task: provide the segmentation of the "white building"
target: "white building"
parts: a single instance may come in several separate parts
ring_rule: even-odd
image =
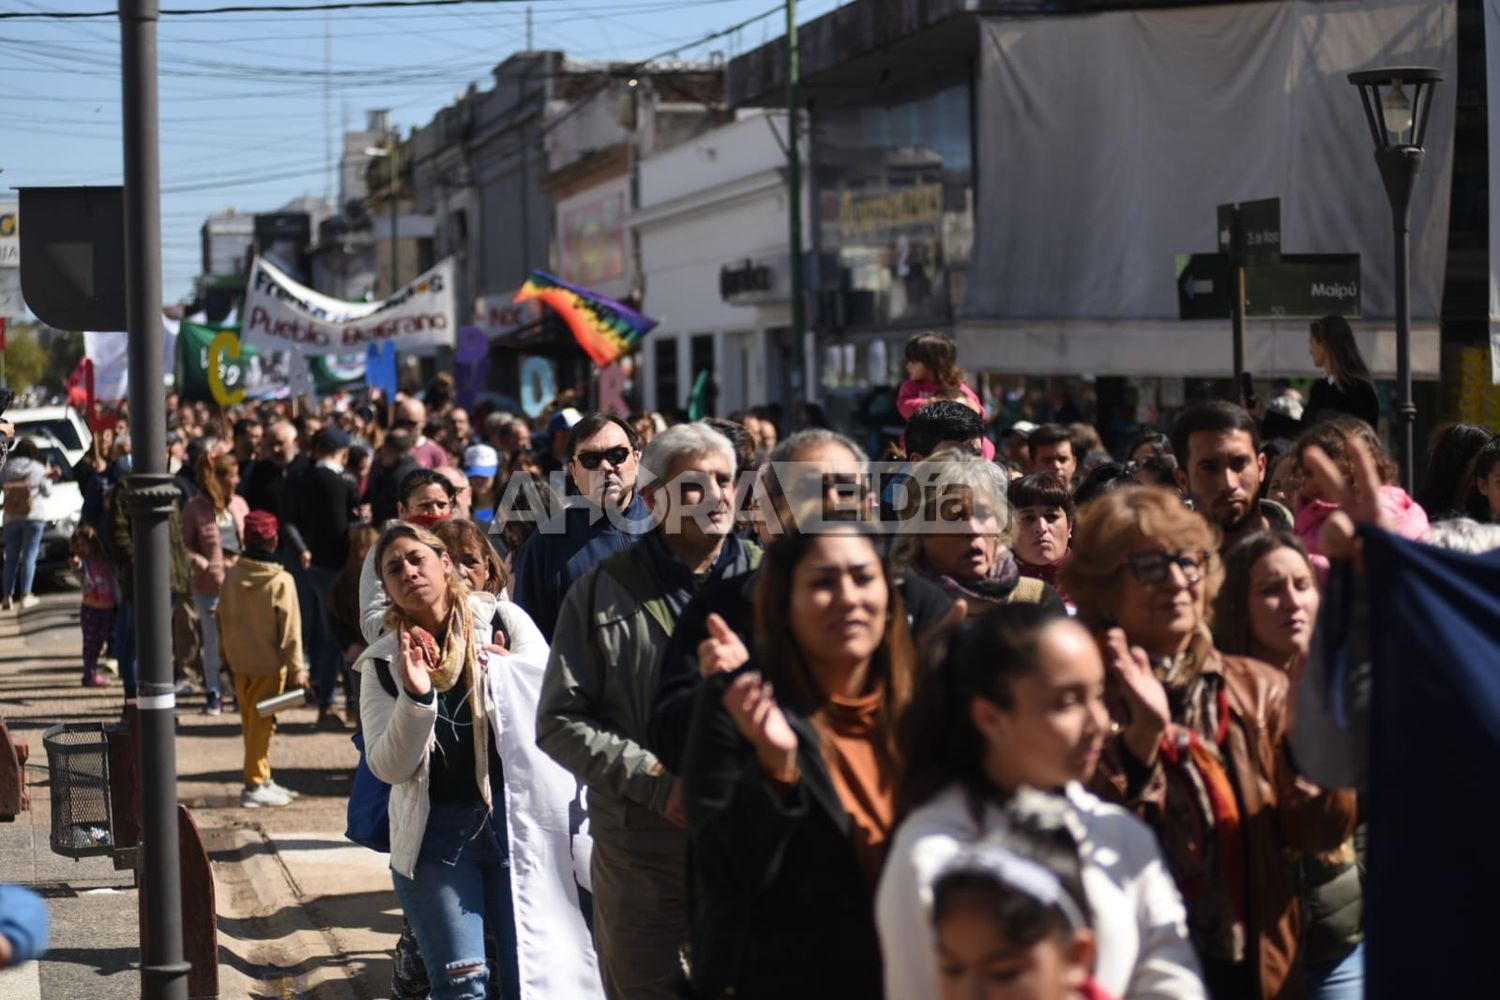
[[[644,160],[639,167],[640,208],[627,220],[639,239],[645,313],[661,323],[647,338],[637,369],[638,397],[648,409],[686,407],[696,378],[707,369],[718,387],[713,412],[721,416],[738,409],[777,400],[790,407],[791,309],[784,114],[749,112],[742,118]],[[804,192],[804,232],[808,201]]]

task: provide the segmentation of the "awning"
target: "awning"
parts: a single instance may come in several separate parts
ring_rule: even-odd
[[[961,356],[967,368],[1051,373],[1226,374],[1231,368],[1229,324],[1179,321],[1175,255],[1216,250],[1218,204],[1272,197],[1281,199],[1282,252],[1304,254],[1359,253],[1368,361],[1378,372],[1394,371],[1394,354],[1386,345],[1394,311],[1392,225],[1357,90],[1346,81],[1349,71],[1384,65],[1432,65],[1447,77],[1435,92],[1425,158],[1412,200],[1411,311],[1418,327],[1413,368],[1420,376],[1438,374],[1436,333],[1446,266],[1456,78],[1456,14],[1453,0],[1290,0],[1274,2],[984,20],[977,102],[976,237],[961,314]],[[1251,323],[1247,339],[1247,369],[1260,373],[1308,371],[1305,321]]]
[[[1184,321],[1013,321],[966,321],[959,324],[956,338],[963,365],[969,371],[1040,375],[1087,374],[1131,376],[1224,377],[1232,371],[1231,332],[1228,322]],[[1247,326],[1245,369],[1257,377],[1312,376],[1320,374],[1308,355],[1308,321],[1253,321]],[[1364,358],[1376,378],[1394,378],[1396,370],[1395,329],[1391,323],[1350,322]],[[1412,371],[1416,379],[1437,379],[1440,375],[1440,335],[1436,322],[1412,323]]]

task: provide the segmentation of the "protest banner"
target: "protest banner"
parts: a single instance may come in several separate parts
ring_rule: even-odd
[[[441,347],[453,347],[457,330],[452,259],[444,260],[390,297],[376,302],[349,302],[331,298],[297,282],[261,256],[252,265],[243,314],[242,336],[245,344],[263,350],[293,350],[304,356],[360,354],[369,344],[390,341],[403,353],[431,354]]]

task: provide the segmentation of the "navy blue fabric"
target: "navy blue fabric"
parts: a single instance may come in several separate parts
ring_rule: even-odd
[[[569,498],[570,506],[563,511],[562,531],[553,521],[544,522],[522,546],[517,555],[510,598],[527,612],[550,644],[562,603],[571,585],[589,569],[612,554],[633,544],[655,525],[643,498],[638,493],[623,512],[623,517],[609,517],[597,506],[579,498]]]
[[[1500,855],[1489,840],[1500,827],[1500,618],[1500,552],[1475,557],[1412,542],[1382,532],[1365,530],[1366,555],[1371,597],[1372,647],[1375,659],[1370,789],[1364,803],[1369,821],[1369,851],[1365,901],[1367,986],[1370,999],[1494,995],[1495,890],[1500,889]]]
[[[351,738],[359,753],[346,812],[346,837],[355,843],[381,853],[390,853],[389,802],[391,787],[373,775],[367,763],[362,732],[356,732]]]

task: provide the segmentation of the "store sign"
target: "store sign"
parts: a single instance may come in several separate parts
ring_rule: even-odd
[[[19,216],[17,203],[0,203],[0,268],[19,268]]]
[[[747,259],[739,263],[722,267],[719,276],[719,289],[721,300],[733,305],[753,305],[786,300],[789,296],[785,260],[757,260]]]
[[[624,219],[626,212],[626,181],[621,179],[562,202],[557,209],[559,272],[565,280],[586,286],[624,277],[627,269]]]
[[[840,197],[838,215],[840,234],[846,240],[887,237],[893,234],[940,225],[943,215],[943,185],[932,184],[872,194],[857,194],[846,190]]]
[[[492,339],[513,334],[533,325],[543,317],[540,303],[533,300],[514,302],[516,289],[499,294],[480,296],[475,300],[474,325],[482,329],[488,337]]]

